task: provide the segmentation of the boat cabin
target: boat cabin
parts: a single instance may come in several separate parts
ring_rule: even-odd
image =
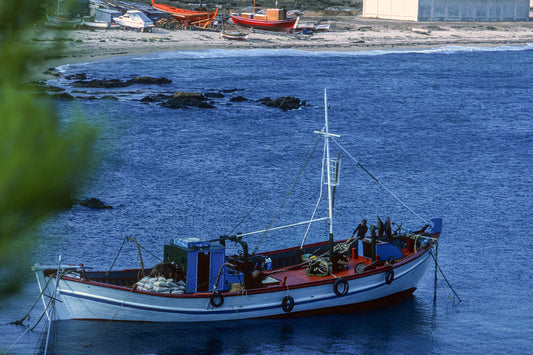
[[[222,266],[225,262],[225,247],[217,242],[212,242],[192,237],[171,239],[170,244],[164,245],[164,262],[175,262],[184,272],[186,276],[186,287],[187,293],[204,292],[208,292],[213,291],[213,286],[217,280],[217,276]],[[220,276],[218,289],[221,285],[226,284],[225,272]]]

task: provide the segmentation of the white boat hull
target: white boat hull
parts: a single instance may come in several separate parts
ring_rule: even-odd
[[[270,291],[248,293],[224,293],[224,304],[217,308],[212,306],[209,297],[212,293],[173,295],[141,292],[121,287],[109,286],[72,280],[60,279],[55,297],[62,302],[56,302],[57,320],[76,319],[157,322],[206,322],[295,315],[309,313],[328,312],[335,308],[364,308],[371,302],[393,298],[412,293],[432,262],[429,251],[425,251],[411,261],[394,267],[395,278],[390,284],[386,284],[386,273],[382,272],[348,280],[349,290],[344,296],[337,296],[334,291],[332,282],[297,288],[293,288],[289,285]],[[282,300],[288,295],[294,299],[294,308],[289,312],[285,312],[282,307]],[[53,295],[52,286],[48,286],[48,294]],[[55,279],[48,284],[55,286]],[[41,284],[45,281],[41,272]]]

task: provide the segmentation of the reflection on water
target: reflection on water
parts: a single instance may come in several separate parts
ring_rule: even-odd
[[[244,354],[293,352],[320,353],[330,352],[347,353],[365,353],[365,349],[404,352],[400,349],[417,349],[425,354],[435,349],[426,348],[432,344],[426,340],[433,334],[434,320],[431,309],[424,309],[425,305],[418,303],[414,296],[407,300],[387,308],[368,312],[282,319],[264,319],[237,321],[230,323],[191,324],[161,323],[108,322],[100,321],[64,321],[54,322],[48,352],[57,354],[84,353],[201,354]],[[420,348],[417,338],[424,338],[424,349]],[[39,348],[44,352],[45,338]]]

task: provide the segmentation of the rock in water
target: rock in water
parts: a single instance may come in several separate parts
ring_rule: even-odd
[[[206,108],[215,108],[215,107],[206,102],[206,98],[203,94],[199,93],[195,93],[183,92],[179,91],[174,94],[171,99],[168,100],[161,103],[161,106],[172,108],[187,108],[191,107]]]
[[[80,205],[92,208],[106,209],[110,209],[113,207],[111,206],[105,205],[102,201],[96,198],[89,198],[91,199],[86,199],[80,202]]]
[[[274,100],[269,97],[264,98],[258,101],[267,106],[272,107],[279,108],[285,111],[289,110],[298,109],[306,103],[299,99],[291,96],[285,97],[280,97]]]

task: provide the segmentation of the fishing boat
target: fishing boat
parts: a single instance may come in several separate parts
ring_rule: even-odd
[[[234,13],[230,11],[230,16],[232,20],[236,25],[257,29],[273,31],[288,32],[292,30],[297,26],[298,18],[293,18],[287,17],[287,9],[271,8],[262,9],[256,12],[255,1],[253,2],[253,12],[249,13],[244,12],[238,13]]]
[[[141,269],[97,271],[82,265],[63,265],[60,260],[56,266],[33,265],[48,319],[105,320],[155,322],[198,322],[231,321],[243,319],[300,316],[313,314],[364,310],[403,299],[415,291],[419,282],[433,262],[432,250],[437,246],[442,226],[442,219],[436,218],[427,221],[405,206],[421,219],[420,227],[411,231],[396,227],[388,218],[369,228],[358,228],[358,235],[338,240],[334,237],[333,202],[339,186],[340,158],[332,159],[329,152],[332,144],[365,171],[370,174],[340,143],[340,136],[329,131],[328,125],[327,96],[324,91],[325,121],[322,129],[314,132],[316,139],[312,153],[321,141],[324,145],[321,156],[320,191],[317,204],[311,203],[309,219],[275,227],[271,222],[267,229],[211,238],[184,237],[173,239],[163,247],[163,262],[145,270],[138,243]],[[251,252],[246,240],[252,235],[264,234],[275,230],[284,230],[286,237],[294,241],[293,247],[277,250],[259,251],[259,242]],[[302,238],[289,231],[297,226],[310,226],[316,223],[324,224],[326,229],[321,242],[306,244],[307,233]],[[235,254],[228,253],[229,245],[241,249]],[[314,155],[309,153],[306,163]]]
[[[154,2],[154,0],[151,0],[152,6],[157,9],[171,14],[175,18],[181,21],[186,21],[193,25],[201,26],[206,27],[214,21],[218,13],[218,6],[215,11],[198,11],[179,8],[164,4],[159,4]]]
[[[128,10],[125,14],[121,16],[115,17],[113,19],[117,24],[124,28],[128,28],[135,29],[142,31],[150,31],[154,26],[153,21],[148,18],[144,13],[138,10]]]

